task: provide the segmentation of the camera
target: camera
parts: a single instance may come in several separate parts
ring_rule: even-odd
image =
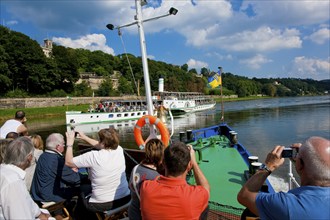
[[[78,132],[74,130],[76,128],[74,126],[70,126],[71,131],[75,131],[75,137],[76,137],[80,134]]]
[[[288,148],[284,148],[281,155],[282,158],[295,158],[298,152],[297,149],[292,148],[290,147],[286,147]]]

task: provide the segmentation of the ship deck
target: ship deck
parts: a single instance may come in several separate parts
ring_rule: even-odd
[[[246,182],[244,173],[248,168],[241,155],[235,147],[231,147],[230,142],[225,136],[214,136],[211,138],[206,138],[190,143],[194,147],[198,161],[200,167],[209,182],[211,189],[210,202],[221,205],[234,207],[240,209],[246,208],[239,204],[236,197],[243,184]],[[195,185],[194,179],[191,175],[187,182]],[[210,204],[210,210],[214,209]],[[242,211],[241,209],[238,214]]]

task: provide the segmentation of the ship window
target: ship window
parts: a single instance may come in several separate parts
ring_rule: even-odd
[[[135,114],[136,113],[131,113],[131,116],[134,116]]]
[[[128,115],[128,113],[126,113],[125,112],[124,117],[127,117]]]
[[[115,116],[113,114],[109,114],[108,117],[109,118],[113,118]]]
[[[137,114],[138,116],[142,114],[140,113],[139,111]]]
[[[117,114],[117,117],[121,117],[122,115],[121,114]]]
[[[146,112],[143,112],[143,115],[146,115]]]

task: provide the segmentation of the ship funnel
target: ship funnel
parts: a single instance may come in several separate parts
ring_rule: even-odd
[[[164,79],[163,78],[159,78],[159,84],[158,88],[159,86],[158,91],[160,92],[164,92]]]

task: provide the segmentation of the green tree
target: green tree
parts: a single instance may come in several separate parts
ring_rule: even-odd
[[[89,97],[87,96],[92,96],[93,92],[93,91],[86,81],[81,82],[83,83],[77,84],[75,86],[74,91],[74,95],[77,96],[83,97],[85,96]]]
[[[10,73],[9,68],[7,62],[9,55],[5,52],[4,48],[0,45],[0,86],[0,94],[2,95],[4,94],[11,88],[12,84],[12,80],[9,78],[11,74]]]
[[[189,69],[188,64],[184,64],[181,66],[181,70],[186,71],[184,72],[188,72],[188,67]]]
[[[110,96],[115,93],[114,92],[113,88],[112,81],[108,76],[101,84],[98,90],[96,91],[96,95],[99,96]]]
[[[276,86],[271,83],[266,83],[268,84],[263,85],[262,89],[262,93],[269,96],[274,97],[276,94],[277,90]]]
[[[188,72],[190,73],[197,74],[197,70],[194,68],[190,69]]]
[[[55,60],[58,71],[60,78],[56,83],[55,81],[55,87],[56,85],[57,89],[61,89],[69,93],[73,92],[74,88],[74,83],[78,80],[79,76],[78,71],[78,67],[77,63],[78,63],[75,52],[75,50],[71,48],[66,48],[62,46],[58,46],[54,45],[53,48],[53,56]]]
[[[209,70],[207,68],[203,67],[202,69],[201,67],[201,75],[204,77],[209,77],[210,75],[209,74]]]
[[[118,92],[121,94],[125,94],[125,95],[134,93],[132,83],[125,78],[121,76],[119,79],[119,83]]]

